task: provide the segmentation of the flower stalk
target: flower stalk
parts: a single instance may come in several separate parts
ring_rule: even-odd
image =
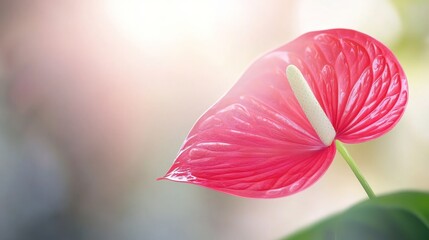
[[[364,189],[370,199],[374,199],[376,197],[373,191],[368,183],[360,171],[355,162],[345,147],[340,141],[336,140],[335,142],[337,149],[342,156],[346,161]]]

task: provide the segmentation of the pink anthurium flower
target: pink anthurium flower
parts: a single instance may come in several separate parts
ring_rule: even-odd
[[[359,143],[379,137],[392,129],[402,116],[408,97],[408,90],[406,77],[398,61],[389,49],[378,41],[367,35],[353,30],[341,29],[333,29],[307,33],[287,44],[266,54],[252,64],[232,89],[200,118],[191,130],[174,163],[166,175],[162,179],[195,184],[238,196],[260,198],[274,198],[290,195],[307,188],[323,175],[335,157],[336,147],[333,141],[337,140],[347,143]]]

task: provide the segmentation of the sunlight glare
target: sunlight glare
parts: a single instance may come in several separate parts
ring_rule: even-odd
[[[206,1],[190,0],[173,1],[163,0],[149,0],[145,1],[133,0],[108,0],[106,7],[107,13],[112,22],[119,31],[132,41],[141,46],[148,47],[173,47],[178,43],[191,40],[209,40],[214,37],[217,28],[226,21],[237,18],[238,8],[233,4],[226,0],[210,0]]]

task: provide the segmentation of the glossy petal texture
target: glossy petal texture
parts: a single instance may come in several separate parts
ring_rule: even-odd
[[[337,132],[337,139],[347,143],[358,143],[373,139],[389,131],[399,120],[403,113],[408,97],[408,89],[406,77],[398,61],[389,49],[376,40],[364,34],[351,30],[336,29],[324,31],[308,33],[275,51],[285,51],[297,58],[300,63],[299,67],[310,84],[318,100]]]
[[[255,62],[244,74],[232,89],[199,119],[189,134],[176,160],[164,178],[175,181],[192,183],[220,191],[245,197],[266,198],[281,197],[295,193],[311,185],[326,171],[335,155],[335,145],[325,146],[318,137],[299,105],[286,79],[285,68],[291,64],[296,65],[304,75],[315,95],[337,132],[336,138],[349,143],[362,142],[379,136],[391,129],[402,115],[407,99],[407,87],[405,75],[393,54],[383,45],[369,36],[352,30],[336,29],[308,33],[281,47],[267,54]]]

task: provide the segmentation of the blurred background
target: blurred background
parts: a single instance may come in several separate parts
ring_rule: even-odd
[[[407,189],[429,191],[429,43],[429,0],[332,0],[318,1],[302,0],[238,1],[216,0],[104,0],[1,0],[0,8],[0,240],[99,239],[277,239],[367,197],[343,159],[337,157],[323,178],[307,190],[286,198],[267,200],[246,199],[227,195],[191,185],[155,180],[167,171],[188,132],[197,118],[229,89],[252,62],[266,52],[283,44],[308,31],[330,28],[351,28],[370,34],[390,47],[399,59],[409,79],[410,97],[405,115],[395,129],[381,138],[364,144],[348,146],[377,195]]]

